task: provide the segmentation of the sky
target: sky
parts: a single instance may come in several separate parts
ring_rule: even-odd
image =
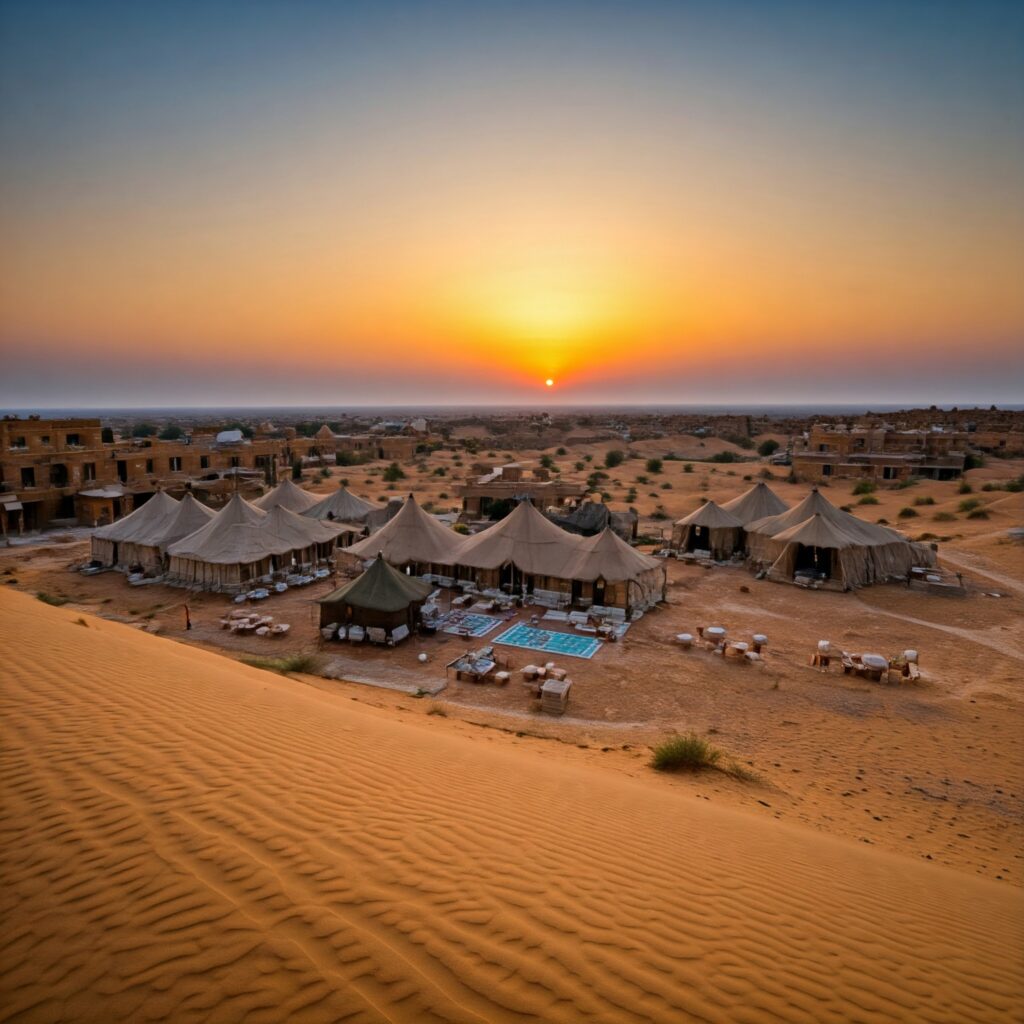
[[[74,2],[0,0],[0,407],[220,405],[728,402],[979,403],[1022,401],[1024,371],[1024,3],[885,2],[469,0]]]

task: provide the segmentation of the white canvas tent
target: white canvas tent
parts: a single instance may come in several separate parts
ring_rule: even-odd
[[[334,520],[354,524],[364,523],[368,515],[377,508],[370,502],[352,493],[346,487],[342,486],[335,491],[312,505],[301,513],[306,517],[322,520]]]
[[[595,586],[602,599],[594,603],[623,607],[630,611],[646,609],[665,599],[666,569],[664,562],[639,552],[625,541],[609,526],[599,534],[581,539],[578,557],[569,568],[574,587],[581,582],[590,584],[592,597]]]
[[[162,557],[169,546],[193,533],[209,522],[217,514],[214,510],[201,503],[189,492],[180,500],[174,513],[168,521],[158,541]]]
[[[297,513],[302,513],[318,503],[318,498],[299,487],[290,479],[285,479],[270,491],[253,502],[256,507],[268,512],[277,507],[282,507]]]
[[[899,532],[882,525],[868,523],[832,505],[816,488],[802,501],[789,511],[752,522],[748,527],[748,542],[751,558],[765,567],[769,578],[786,581],[809,580],[838,589],[849,589],[875,583],[907,578],[913,566],[934,566],[935,551],[926,545],[912,542]]]
[[[178,509],[179,503],[164,491],[158,491],[144,504],[122,519],[93,531],[91,542],[91,559],[105,565],[126,569],[137,565],[150,570],[159,568],[161,564],[160,539],[172,517]]]
[[[722,508],[738,520],[743,527],[756,520],[786,512],[788,507],[765,482],[760,481],[742,494],[722,504]]]
[[[682,552],[708,551],[712,558],[720,560],[728,559],[737,551],[741,550],[743,529],[740,520],[710,499],[688,515],[676,521],[673,528],[672,547]]]
[[[414,566],[418,572],[432,572],[439,568],[447,569],[454,565],[463,540],[460,536],[424,511],[411,493],[399,512],[375,533],[342,550],[363,560],[369,559],[380,553],[390,565],[400,568]]]

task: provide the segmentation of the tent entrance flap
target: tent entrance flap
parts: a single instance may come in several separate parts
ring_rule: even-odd
[[[827,578],[832,578],[834,574],[834,557],[836,553],[834,549],[823,548],[807,545],[798,545],[794,560],[794,574],[802,572],[809,573],[822,574]]]

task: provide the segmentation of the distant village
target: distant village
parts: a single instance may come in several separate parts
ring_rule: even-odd
[[[509,511],[515,496],[561,510],[558,523],[568,530],[581,525],[580,516],[598,517],[624,536],[635,533],[635,518],[628,509],[580,510],[591,488],[585,479],[552,474],[541,463],[529,469],[479,458],[490,449],[555,449],[561,445],[605,442],[631,443],[688,434],[728,442],[728,448],[708,457],[717,462],[765,461],[788,468],[791,480],[817,483],[849,478],[897,484],[910,478],[956,480],[977,458],[1024,455],[1024,412],[992,409],[918,409],[838,420],[763,417],[638,414],[611,418],[586,414],[507,413],[490,416],[448,414],[400,419],[350,417],[336,422],[307,422],[299,416],[216,425],[172,419],[158,423],[94,418],[56,419],[5,417],[0,422],[0,528],[5,536],[74,525],[97,526],[117,521],[163,490],[178,498],[188,491],[209,506],[220,506],[235,492],[254,498],[283,478],[375,461],[405,463],[442,448],[466,453],[474,463],[458,487],[459,506],[450,510],[467,520]]]

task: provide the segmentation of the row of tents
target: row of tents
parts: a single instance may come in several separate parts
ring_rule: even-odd
[[[323,499],[305,492],[288,479],[253,503],[236,494],[217,512],[187,494],[179,501],[159,491],[127,517],[93,532],[91,554],[93,564],[164,575],[169,583],[213,589],[234,589],[274,571],[318,563],[330,558],[337,547],[350,543],[366,531],[363,523],[376,507],[342,488]]]
[[[914,542],[885,525],[868,523],[830,503],[816,488],[791,509],[762,481],[740,496],[720,505],[710,500],[674,524],[672,546],[679,552],[706,551],[717,561],[743,556],[765,572],[769,579],[792,581],[804,578],[839,589],[849,589],[875,583],[907,578],[912,567],[934,567],[937,558],[932,546]]]

